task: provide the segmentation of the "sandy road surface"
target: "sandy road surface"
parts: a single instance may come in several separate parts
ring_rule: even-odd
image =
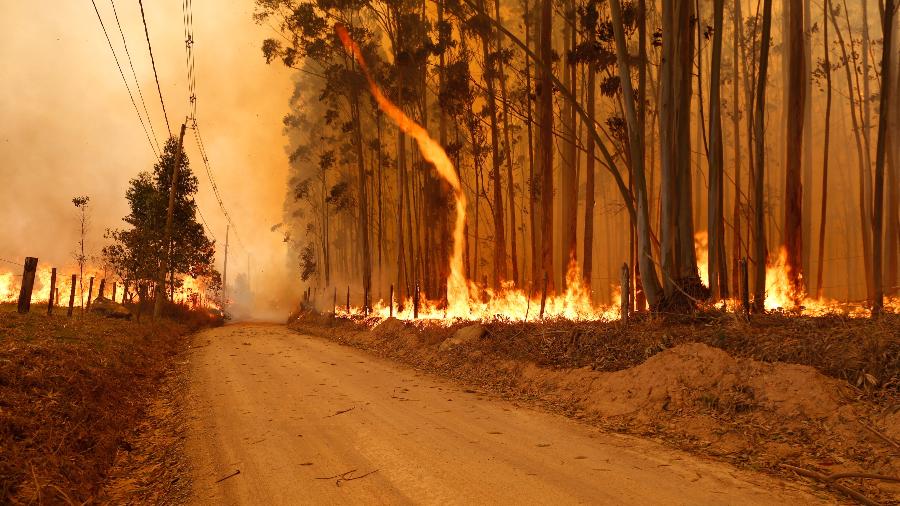
[[[494,504],[579,503],[610,504],[806,504],[819,500],[789,484],[669,449],[650,441],[604,433],[556,415],[546,414],[482,396],[459,386],[319,338],[304,336],[277,325],[236,324],[198,334],[191,360],[191,385],[188,402],[191,419],[187,450],[195,469],[193,502],[201,504],[318,504],[355,503]],[[353,470],[345,478],[363,477],[338,483],[340,474]],[[237,470],[241,473],[216,483]]]

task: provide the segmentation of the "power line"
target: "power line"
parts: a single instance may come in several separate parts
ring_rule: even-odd
[[[183,0],[182,3],[184,30],[185,35],[186,61],[187,76],[189,91],[189,102],[190,118],[196,118],[196,85],[195,62],[193,51],[193,23],[192,0]]]
[[[171,136],[171,130],[162,94],[157,71],[155,64],[155,60],[153,55],[152,46],[150,41],[149,32],[145,16],[143,4],[143,0],[139,0],[140,9],[147,43],[157,87],[160,100],[169,135]]]
[[[196,141],[213,193],[222,212],[228,224],[233,230],[239,246],[245,251],[247,250],[241,239],[236,226],[226,208],[220,190],[216,184],[197,120],[196,70],[193,48],[194,44],[192,0],[182,0],[182,7],[184,30],[187,78],[189,91],[189,117]]]
[[[14,265],[21,266],[22,264],[22,262],[17,262],[9,260],[2,258],[0,258],[0,261],[8,263]]]
[[[152,134],[153,140],[156,144],[157,151],[159,151],[159,146],[152,120],[147,108],[136,73],[130,53],[118,15],[114,0],[110,0],[114,15],[120,34],[126,54],[132,73],[137,91],[140,99]]]
[[[110,37],[100,14],[95,0],[91,0],[102,29],[114,58],[116,64],[134,108],[152,150],[157,158],[160,156],[155,147],[139,110],[119,61],[112,44]]]
[[[195,208],[201,219],[205,228],[213,240],[214,241],[216,240],[215,236],[212,231],[211,226],[210,228],[199,206],[195,203]]]
[[[215,182],[211,167],[199,129],[199,126],[195,118],[193,122],[192,128],[195,134],[195,138],[210,184],[221,210],[227,221],[233,230],[238,242],[242,249],[246,250],[238,232],[237,228],[234,223],[224,204],[221,194]]]

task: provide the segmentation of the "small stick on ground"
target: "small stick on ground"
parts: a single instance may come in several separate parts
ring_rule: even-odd
[[[344,410],[340,410],[331,415],[329,415],[324,418],[327,418],[337,416],[351,411],[355,409],[356,405],[352,407]]]
[[[827,475],[814,471],[786,464],[780,464],[785,468],[791,470],[800,475],[813,479],[846,495],[867,506],[878,506],[878,504],[857,491],[848,487],[833,481],[839,475]]]
[[[236,470],[232,473],[217,480],[216,481],[215,483],[219,483],[237,475],[238,475],[242,472],[238,469],[239,470]]]
[[[352,476],[352,474],[358,470],[353,469],[343,473],[338,474],[328,477],[317,477],[316,480],[329,480],[337,478],[335,482],[336,486],[340,487],[343,482],[356,480],[361,479],[373,474],[379,470],[377,469],[369,472],[359,476]]]
[[[884,441],[891,445],[896,449],[900,450],[900,443],[899,443],[858,418],[856,420],[861,426],[874,434]]]

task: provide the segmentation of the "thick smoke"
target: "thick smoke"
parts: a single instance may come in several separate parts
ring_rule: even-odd
[[[19,261],[26,256],[39,256],[41,265],[71,269],[78,235],[77,212],[70,199],[78,194],[91,196],[91,220],[88,239],[88,252],[99,255],[105,229],[123,226],[121,218],[128,212],[124,194],[129,180],[153,165],[155,158],[139,122],[90,2],[58,2],[50,9],[36,9],[30,3],[4,0],[0,25],[0,56],[5,68],[0,99],[0,215],[4,228],[0,245],[0,258]],[[239,274],[250,283],[239,315],[284,318],[298,297],[282,237],[269,228],[282,220],[287,164],[281,118],[294,87],[289,74],[282,66],[266,66],[259,48],[270,29],[252,22],[253,2],[193,2],[198,118],[217,184],[237,228],[243,248],[232,229],[228,273],[231,287]],[[177,132],[189,109],[184,29],[180,2],[144,2],[162,92],[173,134]],[[159,144],[163,144],[166,128],[153,76],[137,2],[117,2],[118,13]],[[191,130],[185,138],[186,152],[201,183],[197,202],[217,242],[217,268],[222,269],[226,223],[211,189]],[[141,113],[144,108],[137,93],[109,2],[96,1]]]

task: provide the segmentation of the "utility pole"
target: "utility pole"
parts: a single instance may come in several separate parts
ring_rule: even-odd
[[[227,301],[227,276],[228,254],[229,240],[230,226],[229,222],[226,229],[226,239],[224,255],[224,260],[222,281],[223,285],[223,306]]]
[[[170,270],[171,254],[171,241],[174,216],[174,210],[179,172],[179,167],[182,160],[183,146],[183,140],[186,128],[186,123],[183,123],[180,130],[178,146],[176,153],[174,166],[172,170],[172,178],[170,188],[164,240],[164,244],[166,249],[165,256],[165,261],[160,266],[158,274],[156,289],[156,296],[153,317],[155,321],[160,315],[165,295],[165,281],[166,273]]]

